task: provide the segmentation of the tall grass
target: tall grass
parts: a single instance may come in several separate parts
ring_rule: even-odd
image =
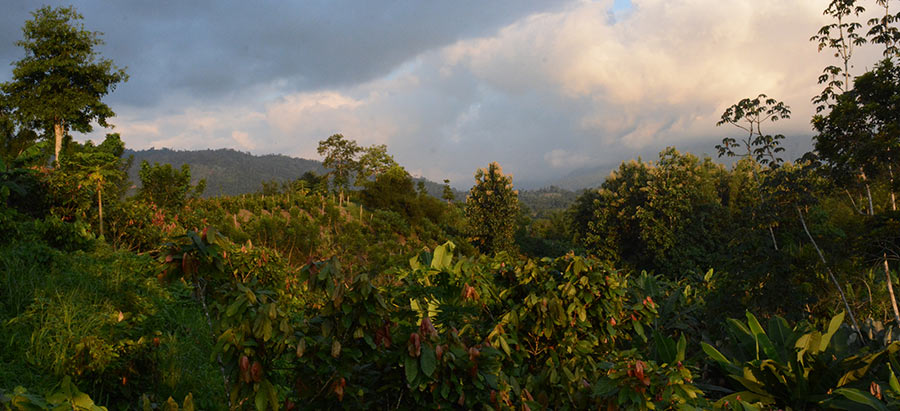
[[[192,392],[196,404],[202,409],[216,408],[222,396],[221,377],[210,360],[213,346],[202,312],[185,284],[162,285],[156,278],[156,264],[150,257],[115,251],[103,245],[87,251],[64,251],[51,247],[32,231],[33,235],[27,235],[0,245],[0,389],[10,390],[17,386],[27,387],[30,392],[47,392],[65,376],[71,376],[82,390],[90,394],[94,400],[113,409],[136,408],[144,394],[155,402],[164,402],[170,396],[180,399]]]

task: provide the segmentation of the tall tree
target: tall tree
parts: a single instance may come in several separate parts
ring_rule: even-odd
[[[774,168],[778,167],[783,161],[779,154],[785,150],[780,145],[785,136],[781,134],[774,135],[763,133],[762,124],[789,118],[791,114],[790,107],[781,102],[762,94],[755,98],[745,98],[725,110],[716,126],[730,124],[746,132],[746,136],[740,140],[729,137],[724,138],[721,145],[716,146],[719,156],[742,157],[749,159],[753,163],[752,175],[758,189],[757,194],[761,206],[764,202],[761,188],[758,165]],[[777,242],[772,224],[767,224],[774,250],[778,250]],[[740,151],[746,150],[745,154]]]
[[[446,200],[448,205],[452,204],[452,203],[455,198],[455,194],[453,190],[450,186],[450,179],[444,179],[443,181],[444,183],[442,187],[442,200]]]
[[[106,120],[116,114],[101,99],[113,90],[118,83],[128,80],[124,69],[116,68],[111,60],[100,57],[95,48],[104,43],[99,32],[87,31],[79,21],[84,18],[71,7],[54,8],[46,6],[32,13],[33,18],[25,23],[23,30],[24,38],[15,44],[25,49],[25,57],[13,63],[13,79],[0,87],[7,96],[8,103],[17,119],[31,128],[45,130],[45,135],[54,137],[54,160],[58,163],[64,137],[68,131],[91,132],[93,120],[103,127],[110,127]]]
[[[656,271],[674,276],[691,271],[702,272],[713,266],[713,259],[720,251],[720,245],[727,242],[724,230],[719,226],[724,220],[725,209],[721,204],[720,182],[726,175],[725,169],[708,158],[700,159],[690,154],[682,154],[670,147],[660,153],[657,164],[639,161],[623,162],[604,182],[596,194],[579,201],[583,208],[586,201],[595,200],[587,205],[593,214],[584,233],[584,243],[590,252],[609,260],[625,263],[631,267]]]
[[[851,19],[865,12],[865,8],[857,4],[857,0],[832,0],[822,14],[833,17],[834,22],[820,28],[816,35],[812,36],[809,40],[817,43],[819,52],[829,48],[840,61],[840,66],[830,65],[824,69],[818,80],[819,84],[827,85],[819,95],[813,98],[813,102],[817,105],[817,112],[821,112],[831,107],[836,96],[848,90],[852,86],[851,81],[850,62],[856,48],[866,43],[866,38],[861,35],[862,25]]]
[[[891,0],[876,0],[877,5],[883,9],[883,15],[879,17],[874,17],[869,19],[868,24],[870,28],[867,35],[872,43],[884,45],[883,56],[887,58],[894,56],[900,56],[900,48],[897,47],[900,42],[900,28],[897,27],[897,23],[900,22],[900,12],[895,14],[891,14],[890,6]]]
[[[764,94],[761,94],[755,98],[745,98],[725,110],[716,126],[730,124],[748,133],[740,142],[734,138],[724,138],[722,144],[716,146],[720,157],[724,155],[731,157],[746,157],[760,164],[775,167],[784,161],[777,154],[785,150],[779,145],[784,136],[780,134],[774,135],[763,133],[762,124],[790,118],[791,113],[790,108],[782,102],[769,97]],[[742,147],[746,150],[746,155],[736,151]]]
[[[374,145],[360,150],[361,155],[358,161],[357,179],[356,184],[361,185],[370,179],[386,172],[394,167],[398,166],[397,162],[388,154],[386,145]]]
[[[846,184],[851,181],[848,177],[857,174],[868,187],[867,177],[886,176],[889,183],[891,211],[897,211],[893,170],[897,162],[896,153],[900,151],[900,78],[900,68],[888,58],[881,61],[874,69],[856,78],[854,89],[838,96],[832,109],[826,116],[818,115],[813,118],[813,125],[818,134],[814,137],[816,153],[825,163],[825,168],[838,184]],[[897,305],[893,289],[886,250],[882,257],[886,283],[896,322],[900,325],[900,309]],[[877,213],[869,193],[869,215],[873,217]]]
[[[416,195],[412,178],[403,167],[396,165],[376,175],[373,180],[366,180],[362,183],[364,188],[360,194],[361,203],[372,209],[378,209],[394,211],[409,218],[417,218],[418,211],[416,205]]]
[[[78,157],[75,161],[78,180],[83,182],[86,186],[92,187],[96,190],[98,210],[100,236],[104,236],[104,224],[103,195],[104,189],[116,181],[124,179],[124,173],[119,169],[120,159],[109,153],[99,151],[94,153],[84,152],[76,154]]]
[[[344,190],[348,188],[350,183],[350,176],[358,172],[360,167],[357,157],[362,150],[354,140],[345,139],[342,134],[335,134],[324,140],[319,142],[317,150],[320,155],[324,156],[323,166],[332,170],[328,173],[331,174],[333,185],[340,191],[340,202],[342,205]]]
[[[183,206],[189,198],[198,198],[206,188],[206,179],[200,179],[195,186],[191,187],[191,179],[190,166],[186,164],[182,165],[180,171],[175,169],[169,164],[161,165],[157,163],[151,164],[145,160],[141,164],[139,175],[141,186],[138,191],[139,197],[165,208],[178,208]]]
[[[513,188],[512,176],[504,175],[498,163],[493,162],[486,168],[479,169],[475,175],[476,184],[470,189],[466,202],[466,214],[469,226],[469,234],[474,245],[485,253],[497,252],[510,249],[513,244],[513,237],[517,217],[519,213],[518,194]]]
[[[104,211],[111,198],[113,203],[123,194],[128,182],[126,171],[131,158],[123,159],[125,147],[118,133],[107,134],[103,142],[96,146],[91,140],[83,144],[73,143],[68,145],[65,154],[61,159],[55,172],[49,175],[48,186],[54,204],[52,208],[55,214],[63,218],[85,218],[96,209],[99,225],[100,235],[104,233]]]
[[[11,110],[5,104],[3,100],[5,96],[0,95],[0,158],[5,162],[7,166],[12,166],[12,161],[37,139],[38,135],[32,130],[17,124],[11,114]]]
[[[846,183],[855,175],[866,181],[869,177],[888,176],[892,181],[893,167],[897,161],[896,154],[900,148],[900,70],[891,59],[885,59],[876,65],[875,69],[860,76],[855,81],[855,88],[839,96],[830,112],[826,115],[818,115],[813,118],[813,126],[817,133],[814,137],[815,149],[821,159],[825,162],[832,177],[840,183]],[[870,203],[869,215],[875,211]],[[892,208],[896,208],[895,201],[892,201]]]

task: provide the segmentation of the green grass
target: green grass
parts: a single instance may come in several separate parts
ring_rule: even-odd
[[[137,408],[142,394],[162,403],[170,396],[180,400],[192,392],[196,404],[202,409],[216,408],[222,396],[221,376],[211,357],[213,343],[203,312],[186,285],[178,283],[165,285],[156,280],[157,263],[148,257],[114,250],[102,245],[91,251],[61,251],[50,247],[36,236],[26,236],[0,246],[0,389],[10,390],[17,386],[23,386],[36,393],[46,392],[67,375],[96,401],[115,409]]]

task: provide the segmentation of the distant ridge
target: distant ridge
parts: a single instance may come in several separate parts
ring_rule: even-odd
[[[139,184],[138,174],[141,162],[145,160],[151,163],[170,164],[178,169],[184,164],[189,164],[194,182],[206,178],[207,186],[203,196],[210,197],[226,195],[231,196],[258,192],[262,187],[263,182],[284,182],[293,181],[309,171],[322,175],[327,171],[320,161],[293,157],[277,154],[257,155],[232,149],[180,150],[150,148],[146,150],[125,150],[125,156],[134,155],[134,161],[128,175],[135,186]],[[543,216],[547,210],[566,208],[573,202],[581,188],[589,186],[599,186],[613,167],[599,167],[595,169],[581,169],[559,180],[563,183],[536,189],[520,191],[520,200],[528,209],[533,216]],[[441,199],[443,192],[443,185],[420,177],[413,177],[414,184],[424,180],[426,191],[433,196]],[[467,192],[453,189],[456,201],[465,201]]]
[[[206,178],[207,186],[203,196],[210,197],[225,195],[231,196],[257,192],[262,188],[262,183],[271,181],[284,182],[293,181],[309,171],[322,175],[327,171],[320,161],[292,157],[278,154],[256,155],[231,149],[184,150],[160,149],[151,148],[147,150],[126,150],[125,156],[134,155],[134,161],[129,173],[129,177],[136,187],[139,183],[138,174],[141,162],[145,160],[150,163],[169,164],[179,169],[183,164],[189,164],[194,182]],[[414,182],[424,181],[428,194],[441,198],[443,191],[443,185],[423,178],[413,178]],[[454,190],[457,200],[465,200],[465,192]]]
[[[620,163],[605,165],[578,169],[571,172],[567,175],[554,181],[552,185],[566,189],[575,191],[599,187],[609,176],[612,171],[618,168]]]
[[[201,150],[152,149],[138,151],[126,150],[125,156],[134,155],[134,162],[129,172],[130,179],[137,185],[139,181],[138,174],[141,162],[145,160],[151,163],[170,164],[178,169],[184,164],[190,164],[192,178],[196,181],[206,178],[207,186],[204,196],[209,197],[224,195],[237,195],[255,192],[262,188],[262,182],[277,181],[282,182],[293,181],[309,171],[323,175],[326,171],[320,161],[292,157],[276,154],[261,155],[259,156],[231,149]]]

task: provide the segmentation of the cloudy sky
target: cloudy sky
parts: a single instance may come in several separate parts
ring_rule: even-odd
[[[283,1],[164,0],[146,2],[74,1],[87,29],[104,32],[101,54],[127,70],[132,78],[105,99],[118,115],[111,121],[130,148],[201,149],[227,147],[258,154],[275,153],[317,159],[317,142],[339,132],[363,145],[383,144],[409,172],[439,181],[448,177],[456,187],[469,187],[474,170],[496,160],[519,181],[548,181],[578,169],[608,165],[639,156],[650,159],[668,145],[708,153],[723,136],[741,134],[714,125],[725,108],[743,98],[765,93],[791,105],[795,117],[774,125],[772,130],[792,136],[791,147],[808,147],[813,109],[809,99],[821,89],[815,82],[823,67],[835,61],[827,52],[820,54],[808,38],[829,21],[822,13],[828,0],[643,0],[555,1],[530,0],[464,1]],[[21,38],[21,26],[38,3],[22,0],[6,0],[0,22],[0,61],[12,62],[25,55],[14,43]],[[855,59],[857,74],[877,59],[877,49],[862,48]],[[0,65],[0,82],[10,79],[12,66]]]

